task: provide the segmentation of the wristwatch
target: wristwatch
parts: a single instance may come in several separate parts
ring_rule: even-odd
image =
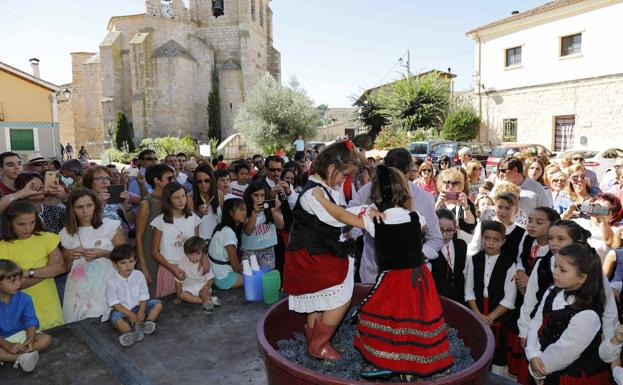
[[[31,278],[33,278],[34,277],[36,272],[35,271],[34,269],[29,269],[28,273],[28,277]]]

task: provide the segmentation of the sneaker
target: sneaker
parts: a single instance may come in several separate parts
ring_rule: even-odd
[[[212,313],[214,306],[211,300],[207,300],[203,303],[202,308],[203,310],[209,313]]]
[[[221,306],[221,302],[219,298],[216,296],[212,296],[211,299],[211,303],[215,306]]]
[[[147,334],[153,334],[156,329],[156,323],[153,321],[146,321],[142,324],[141,329],[142,333]]]
[[[19,367],[25,372],[32,372],[35,368],[39,358],[37,350],[32,352],[26,353],[19,355],[14,365],[15,368]]]
[[[123,333],[118,339],[120,344],[125,347],[131,346],[133,344],[138,341],[138,334],[135,332],[126,332],[128,333]]]

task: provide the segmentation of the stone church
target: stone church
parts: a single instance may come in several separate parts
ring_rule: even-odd
[[[136,144],[146,137],[189,135],[200,140],[208,138],[208,101],[211,90],[216,85],[220,94],[221,135],[223,139],[234,133],[233,122],[239,107],[258,80],[267,73],[280,80],[280,54],[272,45],[272,11],[269,6],[270,0],[224,0],[224,16],[213,16],[212,0],[188,0],[188,9],[182,0],[146,0],[144,14],[111,17],[108,26],[108,34],[99,46],[99,52],[75,52],[71,54],[73,83],[67,86],[73,91],[70,101],[61,105],[61,135],[63,142],[70,142],[76,146],[86,145],[92,155],[110,146],[110,139],[106,134],[115,124],[117,112],[124,112],[133,125]]]

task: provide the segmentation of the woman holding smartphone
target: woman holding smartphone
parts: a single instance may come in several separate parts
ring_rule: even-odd
[[[82,181],[83,186],[94,191],[103,208],[103,217],[120,221],[128,225],[133,224],[135,220],[135,215],[132,211],[132,206],[130,201],[130,195],[124,187],[119,196],[123,201],[123,203],[109,203],[111,196],[109,188],[111,187],[111,174],[109,169],[103,166],[97,166],[88,170],[84,173]],[[127,236],[127,231],[125,228],[124,230]]]
[[[458,221],[459,230],[470,235],[463,236],[468,239],[473,232],[476,226],[476,210],[474,205],[468,197],[470,189],[469,184],[462,172],[456,168],[452,168],[441,171],[437,179],[437,186],[439,195],[434,209],[446,208],[453,212]]]

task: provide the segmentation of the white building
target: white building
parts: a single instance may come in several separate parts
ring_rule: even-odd
[[[623,0],[558,0],[521,13],[514,12],[510,17],[470,30],[467,34],[476,44],[476,57],[474,81],[475,103],[481,113],[483,124],[479,133],[479,140],[492,142],[515,141],[526,143],[539,143],[557,151],[573,147],[623,147],[623,52],[618,45],[618,37],[623,36]]]

